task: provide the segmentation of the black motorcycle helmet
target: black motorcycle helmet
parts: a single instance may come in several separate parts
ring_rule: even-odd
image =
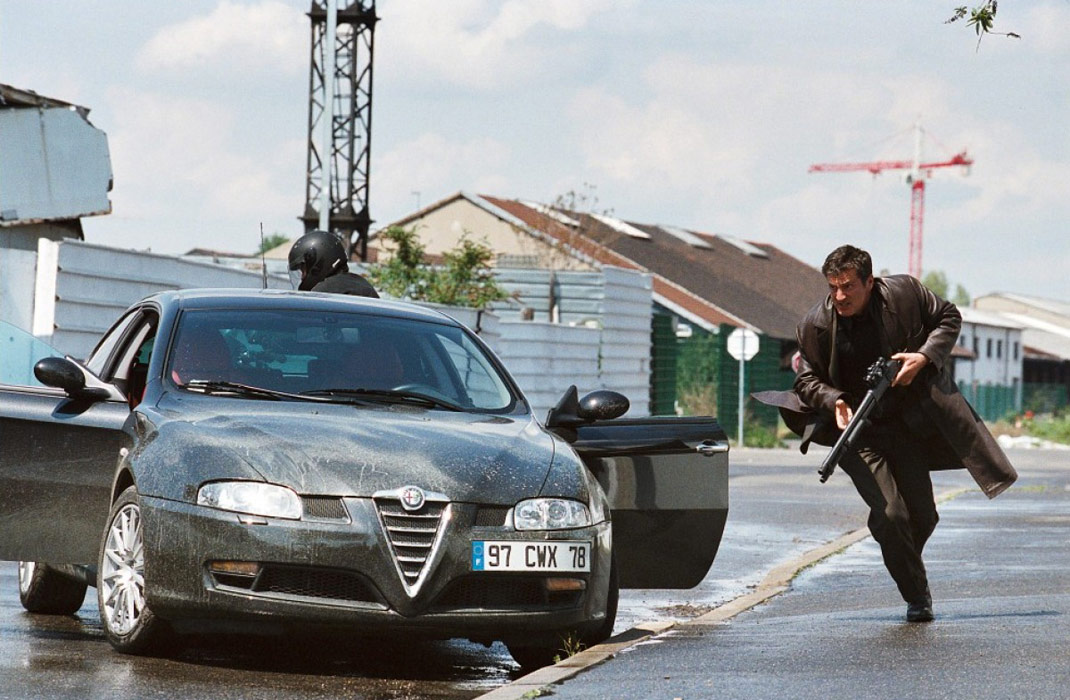
[[[333,275],[348,271],[347,256],[344,246],[338,237],[331,233],[320,230],[313,230],[297,240],[291,248],[288,258],[291,280],[300,291],[309,291],[323,280]]]

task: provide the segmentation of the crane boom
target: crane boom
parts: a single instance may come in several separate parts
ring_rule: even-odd
[[[888,160],[881,161],[854,163],[824,163],[811,165],[807,172],[841,172],[866,171],[876,175],[885,170],[911,170],[915,168],[914,162],[909,160]],[[943,167],[957,166],[970,167],[974,161],[968,155],[966,151],[962,151],[948,160],[924,163],[920,163],[916,166],[918,170],[929,170]]]
[[[890,160],[849,163],[822,163],[811,165],[807,172],[850,172],[865,171],[877,176],[885,170],[906,170],[910,171],[906,182],[911,185],[911,201],[908,273],[919,279],[922,272],[922,245],[924,210],[925,181],[934,169],[954,166],[969,168],[974,162],[965,150],[946,160],[920,163],[921,141],[922,130],[919,124],[915,124],[915,154],[912,160]]]

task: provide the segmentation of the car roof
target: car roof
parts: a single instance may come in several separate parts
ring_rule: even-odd
[[[196,288],[160,292],[149,297],[144,301],[154,301],[163,306],[176,306],[181,309],[307,309],[329,311],[352,312],[389,316],[453,325],[460,325],[457,321],[439,311],[407,302],[341,294],[272,289],[208,288]]]

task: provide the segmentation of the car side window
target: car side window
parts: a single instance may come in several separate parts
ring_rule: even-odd
[[[108,360],[111,356],[115,348],[125,336],[127,331],[133,322],[141,315],[139,309],[129,313],[118,321],[101,340],[90,354],[85,364],[87,368],[95,375],[99,377],[103,374]]]
[[[43,385],[36,379],[33,369],[37,361],[46,357],[63,357],[63,353],[22,329],[9,323],[0,321],[0,384],[7,385],[42,387]]]
[[[148,366],[155,338],[158,319],[154,312],[144,310],[130,327],[124,344],[117,354],[119,359],[112,366],[110,375],[102,378],[115,384],[126,396],[132,409],[142,400],[147,380]]]

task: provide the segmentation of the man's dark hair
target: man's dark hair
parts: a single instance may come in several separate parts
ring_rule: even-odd
[[[843,245],[833,251],[827,256],[821,269],[823,274],[827,278],[831,276],[839,276],[845,274],[847,270],[852,269],[856,271],[860,280],[864,282],[872,276],[872,262],[870,253],[850,245]]]

